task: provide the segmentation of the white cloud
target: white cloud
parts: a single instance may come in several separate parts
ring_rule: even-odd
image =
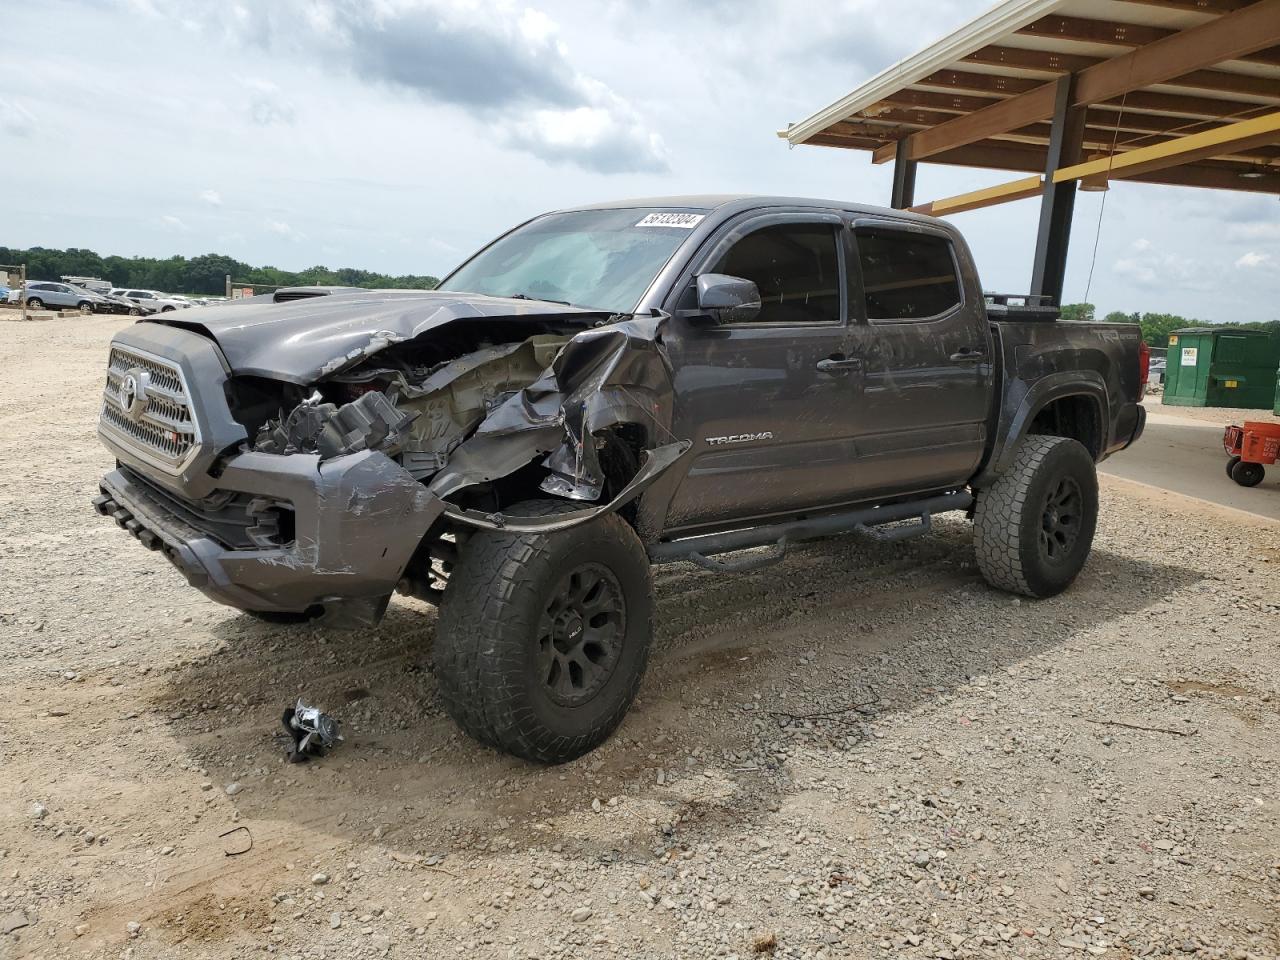
[[[1251,242],[1261,240],[1280,242],[1280,220],[1254,222],[1234,223],[1228,227],[1227,236],[1229,240],[1239,242]]]
[[[0,96],[0,135],[25,138],[31,135],[36,128],[36,117],[19,102]]]
[[[1273,258],[1271,254],[1262,252],[1250,251],[1241,256],[1235,263],[1235,267],[1239,269],[1253,269],[1273,262]]]
[[[296,241],[305,239],[305,235],[292,227],[289,223],[278,220],[269,219],[265,222],[265,226],[268,231],[276,235],[287,239]]]
[[[1135,251],[1141,252],[1149,250],[1152,246],[1151,241],[1145,238],[1139,238],[1133,242],[1132,246]]]
[[[295,124],[297,111],[294,103],[283,95],[280,89],[275,83],[258,78],[243,78],[240,83],[251,91],[248,107],[248,116],[251,121],[260,126],[271,126],[276,125],[289,126]]]
[[[1218,279],[1209,275],[1202,261],[1168,252],[1153,252],[1149,244],[1133,256],[1117,259],[1112,268],[1115,274],[1139,287],[1151,290],[1176,289],[1194,291],[1205,291],[1213,288]]]
[[[488,134],[551,163],[567,163],[601,173],[660,172],[668,169],[667,153],[660,135],[650,129],[635,107],[602,81],[580,70],[560,36],[559,24],[545,12],[508,3],[478,4],[461,0],[385,0],[379,3],[351,3],[338,0],[275,0],[271,3],[236,5],[230,18],[217,5],[206,8],[208,31],[229,33],[232,43],[258,45],[332,68],[343,68],[365,82],[412,93],[429,102],[459,108],[483,124]],[[295,123],[296,108],[273,83],[254,78],[240,81],[254,91],[248,110],[252,122],[264,126]],[[167,0],[172,18],[188,16],[189,1]]]
[[[188,232],[190,228],[184,221],[177,217],[172,215],[162,215],[159,219],[160,224],[164,229],[175,232]]]
[[[199,193],[199,198],[206,203],[213,206],[221,206],[223,202],[221,195],[217,190],[211,189],[205,189]]]

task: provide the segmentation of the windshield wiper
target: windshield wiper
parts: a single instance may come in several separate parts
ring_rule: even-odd
[[[534,297],[522,292],[518,292],[507,296],[508,299],[514,299],[547,302],[568,306],[573,306],[569,301],[556,300],[540,297]]]

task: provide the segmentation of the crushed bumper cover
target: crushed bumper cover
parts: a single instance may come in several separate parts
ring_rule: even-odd
[[[291,543],[252,549],[231,549],[195,527],[170,506],[166,497],[125,467],[104,476],[94,506],[100,514],[111,517],[147,547],[163,552],[193,585],[214,600],[244,610],[267,612],[301,612],[320,606],[326,626],[353,627],[372,625],[380,619],[396,584],[421,539],[446,506],[388,457],[367,451],[321,463],[314,455],[281,456],[248,452],[230,460],[217,482],[220,489],[248,493],[290,505],[294,513],[295,536]]]

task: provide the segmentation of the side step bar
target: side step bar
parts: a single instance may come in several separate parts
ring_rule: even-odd
[[[647,551],[654,564],[681,561],[691,562],[708,569],[723,572],[742,572],[768,565],[782,559],[789,543],[858,531],[880,541],[900,540],[930,532],[932,514],[967,509],[973,504],[973,495],[966,490],[919,500],[858,509],[763,526],[695,536],[654,544]],[[776,551],[769,556],[738,561],[711,560],[710,555],[774,544]],[[917,526],[901,530],[884,531],[873,529],[882,525],[912,519],[921,521]]]

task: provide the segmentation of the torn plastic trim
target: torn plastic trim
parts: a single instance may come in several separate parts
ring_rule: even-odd
[[[615,498],[606,504],[588,509],[544,517],[509,517],[503,513],[467,510],[446,504],[444,516],[451,520],[479,529],[515,533],[548,533],[570,528],[617,510],[634,499],[684,456],[692,448],[692,441],[684,440],[657,447],[644,452],[644,461],[633,479]]]
[[[543,375],[494,409],[467,440],[458,446],[428,488],[443,500],[465,487],[499,479],[543,456],[545,467],[580,488],[601,486],[604,477],[592,436],[621,424],[639,424],[650,438],[663,436],[678,442],[670,429],[674,399],[671,366],[659,339],[668,317],[634,318],[579,333],[564,345]]]

